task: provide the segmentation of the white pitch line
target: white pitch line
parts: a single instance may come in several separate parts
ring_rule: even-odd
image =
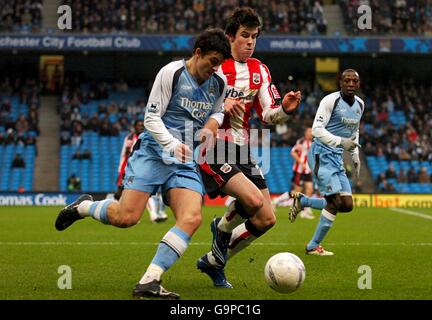
[[[16,242],[12,241],[7,241],[5,242],[0,242],[0,246],[116,246],[120,245],[127,246],[156,246],[160,243],[140,242],[96,242],[92,241],[86,242],[66,242],[34,241],[36,242],[28,241],[20,241]],[[328,243],[329,246],[432,246],[431,242],[416,243],[396,242],[391,243],[375,242],[366,243],[354,242],[342,242],[340,243]],[[304,243],[280,242],[282,243],[265,243],[260,242],[256,243],[253,243],[252,246],[304,246]],[[192,246],[210,246],[211,242],[195,242],[189,244]]]
[[[93,245],[106,245],[110,246],[121,245],[131,245],[150,246],[154,246],[160,243],[140,242],[104,242],[102,241],[98,242],[92,241],[84,242],[80,241],[76,242],[72,241],[61,241],[57,242],[49,241],[18,241],[16,242],[0,242],[0,245],[20,245],[24,246],[37,245],[57,246],[70,245],[82,246]]]
[[[417,212],[404,209],[398,208],[390,208],[391,211],[393,211],[401,213],[418,217],[430,220],[432,220],[432,216],[430,215],[425,214]]]

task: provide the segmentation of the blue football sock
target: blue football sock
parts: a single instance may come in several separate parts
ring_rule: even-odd
[[[159,266],[165,271],[169,269],[180,257],[184,253],[187,248],[191,238],[187,233],[175,226],[165,234],[159,245],[156,253],[151,263]]]
[[[308,243],[307,248],[307,250],[311,250],[316,247],[319,246],[322,241],[332,226],[336,216],[327,211],[328,210],[323,209],[321,213],[320,220],[313,236],[312,240]]]
[[[104,199],[106,200],[99,201],[95,201],[95,202],[91,204],[89,211],[89,215],[94,219],[99,221],[105,224],[110,224],[107,211],[110,203],[114,202],[114,200],[110,199]]]
[[[316,209],[320,209],[320,210],[326,207],[327,203],[325,198],[315,198],[304,196],[300,198],[300,202],[303,208],[308,207],[310,207]]]

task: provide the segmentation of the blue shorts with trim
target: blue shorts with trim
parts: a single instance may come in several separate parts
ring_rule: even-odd
[[[162,194],[165,198],[168,191],[173,188],[185,188],[197,192],[203,196],[204,192],[201,177],[197,170],[196,164],[192,162],[188,163],[176,163],[166,164],[160,159],[156,159],[152,156],[141,150],[141,152],[134,152],[128,161],[125,172],[125,176],[123,181],[124,189],[130,189],[149,193],[153,195],[157,193],[160,187]]]
[[[333,152],[313,142],[308,155],[308,163],[314,174],[317,181],[319,192],[324,196],[340,193],[345,193],[352,194],[351,186],[343,165],[343,154]]]

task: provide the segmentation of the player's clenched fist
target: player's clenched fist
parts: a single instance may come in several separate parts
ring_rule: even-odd
[[[289,114],[294,112],[298,107],[300,105],[301,99],[301,94],[300,90],[295,92],[291,91],[286,94],[285,95],[282,102],[282,106],[285,112]]]

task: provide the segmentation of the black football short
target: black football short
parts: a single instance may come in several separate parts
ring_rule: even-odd
[[[253,183],[261,190],[263,189],[267,189],[266,181],[254,159],[251,156],[247,146],[241,147],[230,142],[225,142],[218,140],[216,147],[208,153],[205,159],[206,161],[199,166],[204,185],[207,193],[211,199],[215,198],[219,195],[223,197],[226,195],[221,189],[233,176],[240,172],[241,172]]]
[[[302,186],[303,186],[305,182],[313,182],[313,180],[312,173],[306,174],[302,173],[298,173],[294,171],[292,181],[295,185]]]

